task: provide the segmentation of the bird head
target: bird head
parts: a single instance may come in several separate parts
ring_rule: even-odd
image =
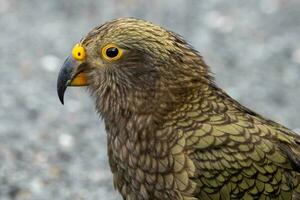
[[[62,67],[59,74],[57,84],[58,95],[62,103],[65,91],[68,86],[86,86],[96,101],[96,106],[101,114],[108,112],[128,111],[133,112],[151,112],[160,108],[166,108],[174,102],[182,100],[182,95],[191,88],[196,87],[200,84],[212,82],[206,65],[199,54],[178,35],[165,29],[146,21],[130,18],[121,18],[104,24],[95,28],[90,32],[77,44],[73,48],[71,55],[67,58]]]

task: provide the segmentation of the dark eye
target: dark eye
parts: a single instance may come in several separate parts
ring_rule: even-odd
[[[119,52],[118,48],[114,47],[111,47],[106,50],[106,55],[111,58],[112,58],[116,57],[119,53]]]
[[[117,46],[113,44],[109,44],[103,47],[101,52],[102,54],[102,56],[105,60],[110,61],[115,61],[121,58],[123,54],[123,53],[122,49]]]

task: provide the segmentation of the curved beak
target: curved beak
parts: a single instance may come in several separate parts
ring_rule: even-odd
[[[66,90],[68,86],[86,86],[87,84],[87,80],[86,75],[83,70],[84,70],[85,63],[76,60],[71,56],[69,56],[65,61],[60,70],[57,81],[57,90],[58,96],[62,104],[64,104],[64,95]]]

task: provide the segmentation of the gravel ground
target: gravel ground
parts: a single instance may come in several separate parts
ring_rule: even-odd
[[[203,55],[215,74],[218,82],[229,94],[252,109],[295,130],[300,129],[300,0],[260,0],[246,1],[234,0],[230,1],[220,0],[167,0],[163,1],[113,0],[109,1],[75,0],[29,0],[25,1],[15,0],[0,0],[0,123],[0,200],[35,199],[39,200],[68,199],[72,200],[87,199],[120,199],[119,195],[112,189],[112,177],[107,164],[106,137],[102,123],[94,111],[92,101],[83,89],[68,89],[65,99],[65,106],[60,105],[56,92],[56,80],[59,68],[74,44],[93,27],[108,20],[123,16],[132,16],[149,20],[168,28],[184,36]]]

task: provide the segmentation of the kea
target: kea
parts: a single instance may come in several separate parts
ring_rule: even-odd
[[[104,24],[93,29],[75,45],[70,56],[65,61],[58,75],[57,87],[58,95],[62,103],[65,91],[68,86],[85,86],[95,101],[96,110],[104,121],[107,134],[107,148],[109,165],[113,174],[113,184],[125,200],[217,200],[242,199],[249,200],[256,199],[263,200],[267,199],[290,200],[300,199],[300,137],[291,130],[248,109],[232,98],[216,85],[212,73],[200,54],[194,49],[180,36],[157,25],[142,20],[131,18],[121,18]]]

